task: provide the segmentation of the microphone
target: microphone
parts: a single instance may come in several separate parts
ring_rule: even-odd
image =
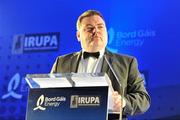
[[[123,90],[122,85],[119,80],[116,73],[115,72],[112,66],[112,60],[111,63],[108,61],[106,55],[104,55],[104,58],[110,68],[112,72],[115,77],[116,80],[120,87],[121,89],[122,87],[122,91],[120,91],[121,93],[121,101],[123,101],[123,97],[124,96],[123,93],[124,93]],[[122,108],[123,102],[122,103],[122,104],[120,108],[119,116],[119,120],[122,120]]]
[[[76,83],[72,80],[72,73],[65,73],[66,78],[68,81],[72,86],[73,87],[75,87]]]
[[[110,68],[113,74],[114,75],[119,86],[122,87],[122,86],[114,70],[114,68],[113,70],[111,63],[112,65],[112,60],[110,65],[110,63],[107,59],[106,55],[104,55],[105,60]]]

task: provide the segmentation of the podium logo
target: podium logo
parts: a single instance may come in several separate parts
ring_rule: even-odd
[[[80,96],[76,95],[72,95],[71,97],[70,104],[70,108],[76,108],[84,106],[99,106],[100,104],[100,96],[88,96],[90,95],[86,96],[82,95]]]
[[[7,91],[9,92],[1,97],[3,98],[1,99],[5,99],[11,96],[12,97],[17,99],[21,99],[22,97],[22,95],[15,92],[15,89],[16,91],[20,84],[20,77],[19,73],[16,73],[11,79],[8,85]]]
[[[40,110],[46,110],[46,108],[51,107],[59,107],[61,103],[65,102],[66,101],[66,97],[62,96],[49,97],[42,95],[38,98],[36,105],[37,106],[33,109],[34,111],[39,109]]]
[[[40,110],[45,110],[47,109],[41,106],[42,104],[43,106],[44,100],[44,95],[41,95],[38,99],[36,105],[36,106],[38,106],[33,109],[34,111],[39,109]]]

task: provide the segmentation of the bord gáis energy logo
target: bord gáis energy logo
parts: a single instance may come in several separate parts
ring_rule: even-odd
[[[36,105],[37,106],[33,108],[34,111],[39,110],[43,111],[47,109],[49,107],[56,107],[56,108],[60,106],[61,103],[66,101],[66,97],[62,96],[49,97],[45,96],[42,94],[37,100]]]

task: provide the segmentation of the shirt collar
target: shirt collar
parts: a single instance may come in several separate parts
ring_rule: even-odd
[[[99,58],[102,58],[104,54],[105,50],[106,49],[103,49],[99,51],[100,53]],[[86,51],[84,49],[83,50],[82,48],[82,53]],[[82,55],[83,55],[84,54],[82,54]],[[83,59],[83,56],[82,57]]]

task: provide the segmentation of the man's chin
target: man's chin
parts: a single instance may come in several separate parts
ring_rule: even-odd
[[[92,37],[92,41],[96,42],[101,41],[101,38],[97,37],[93,38]]]
[[[103,49],[98,47],[94,47],[90,49],[89,48],[89,52],[98,52]]]

